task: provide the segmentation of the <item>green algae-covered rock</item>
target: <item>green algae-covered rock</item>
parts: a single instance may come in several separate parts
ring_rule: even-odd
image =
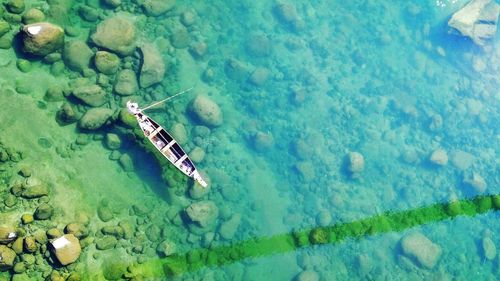
[[[83,115],[78,124],[80,128],[88,130],[96,130],[108,124],[112,120],[110,120],[113,115],[114,111],[112,109],[104,108],[91,108]]]
[[[146,229],[146,237],[152,242],[156,242],[160,239],[161,235],[161,229],[156,225],[154,224],[152,225]]]
[[[24,250],[29,253],[33,253],[37,251],[38,247],[36,243],[35,238],[31,236],[28,236],[24,238]]]
[[[0,244],[7,244],[13,241],[17,238],[16,230],[13,226],[7,225],[0,225]]]
[[[59,229],[55,228],[52,228],[46,231],[46,233],[47,237],[51,239],[58,238],[62,236],[63,234]]]
[[[23,249],[24,239],[21,237],[19,237],[12,243],[11,247],[12,251],[13,249],[15,253],[19,255],[23,253]]]
[[[112,133],[108,133],[105,137],[105,141],[106,145],[109,149],[114,150],[119,149],[121,146],[121,141],[120,137],[116,134]]]
[[[30,61],[25,59],[19,59],[16,61],[16,65],[19,70],[24,73],[25,73],[29,72],[32,68],[32,65]]]
[[[97,212],[98,216],[103,222],[107,222],[113,219],[114,217],[114,216],[111,210],[108,206],[102,205],[97,208]]]
[[[38,185],[29,186],[24,189],[21,193],[21,195],[23,198],[32,199],[37,198],[48,195],[49,193],[49,191],[46,185],[42,184],[36,184]]]
[[[34,218],[32,214],[23,214],[21,218],[22,223],[24,224],[28,224],[33,222],[34,220]]]
[[[40,220],[44,220],[48,219],[52,216],[54,211],[52,206],[46,203],[43,203],[39,205],[35,211],[34,215],[35,219]]]
[[[327,231],[322,228],[316,228],[311,231],[309,235],[309,239],[312,245],[313,244],[325,244],[329,242],[329,235]]]
[[[158,16],[163,14],[171,10],[175,5],[176,1],[174,0],[145,0],[142,5],[144,10],[147,15],[152,16]]]
[[[104,277],[108,280],[121,280],[123,276],[126,271],[126,264],[122,262],[116,261],[112,262],[108,262],[104,263],[102,268]]]
[[[22,273],[26,271],[26,266],[23,262],[19,262],[15,264],[12,270],[16,273],[18,274]],[[13,278],[12,280],[14,280]]]
[[[0,37],[9,32],[10,30],[10,24],[8,22],[1,20],[0,21]]]
[[[93,107],[98,107],[108,102],[108,95],[100,86],[96,85],[83,85],[85,86],[80,86],[72,90],[72,95],[86,104]]]
[[[115,237],[118,239],[122,238],[124,235],[124,231],[122,227],[118,226],[106,226],[102,228],[101,231],[104,235],[110,235]]]
[[[64,102],[61,106],[56,115],[57,120],[61,125],[70,124],[77,121],[78,117],[76,113],[70,103]]]
[[[94,55],[92,51],[84,41],[77,40],[71,41],[65,43],[64,47],[63,58],[66,65],[72,70],[82,72],[89,67],[90,61],[93,56]]]
[[[136,127],[137,125],[137,121],[134,115],[130,114],[127,109],[121,109],[119,114],[119,118],[120,122],[130,128]]]
[[[461,214],[462,210],[461,211],[461,206],[459,201],[455,201],[451,202],[445,206],[445,210],[447,214],[451,216],[455,216]]]
[[[497,210],[500,209],[500,195],[494,195],[492,198],[493,205]]]
[[[110,236],[108,235],[97,239],[96,242],[96,248],[99,250],[105,250],[109,249],[114,248],[117,243],[117,239],[113,236]]]
[[[34,8],[32,8],[22,15],[22,19],[24,24],[30,24],[39,22],[43,22],[45,19],[45,15],[41,10]]]
[[[489,210],[493,207],[493,205],[491,197],[481,197],[474,200],[475,205],[476,203],[476,208],[479,213],[481,213],[485,212]]]
[[[134,171],[134,165],[132,159],[129,154],[125,153],[123,154],[122,154],[118,160],[123,169],[127,172],[131,172]]]
[[[189,47],[191,40],[190,36],[188,32],[185,28],[178,28],[178,29],[174,31],[172,35],[170,37],[170,41],[173,47],[177,48],[178,49],[183,49]]]
[[[104,48],[125,56],[133,53],[136,47],[136,29],[133,22],[130,19],[123,15],[119,15],[105,20],[97,25],[96,31],[91,36],[91,40],[97,45]]]
[[[98,71],[102,73],[107,75],[111,75],[116,73],[120,65],[120,58],[116,55],[112,53],[105,51],[99,51],[95,53],[94,63]]]
[[[115,92],[120,95],[126,96],[135,94],[138,90],[138,84],[136,74],[132,70],[128,69],[124,69],[117,74],[116,80],[114,88]]]
[[[141,88],[146,88],[158,83],[162,81],[165,74],[165,65],[162,58],[161,54],[158,49],[154,44],[147,43],[143,45],[140,49],[142,54],[142,63],[139,80]]]
[[[9,12],[16,14],[21,14],[25,9],[25,4],[24,0],[9,0],[5,5],[5,6]]]
[[[2,245],[0,245],[0,258],[1,256],[0,263],[0,271],[4,271],[12,268],[14,264],[14,261],[16,257],[16,253],[11,249],[6,246]]]
[[[71,234],[75,236],[76,238],[81,239],[82,239],[88,236],[89,232],[85,225],[78,223],[70,223],[65,227],[64,232],[67,234]]]
[[[29,54],[41,56],[44,56],[62,48],[64,41],[64,30],[60,27],[56,25],[46,22],[39,23],[35,23],[24,26],[22,29],[21,35],[23,44],[23,51]]]
[[[163,240],[157,247],[157,252],[161,254],[164,257],[170,256],[176,253],[177,251],[176,247],[177,248],[175,243],[169,240]]]

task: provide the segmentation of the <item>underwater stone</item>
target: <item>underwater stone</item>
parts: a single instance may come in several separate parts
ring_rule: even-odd
[[[190,221],[202,227],[207,227],[212,226],[215,222],[219,214],[219,211],[217,207],[214,202],[210,201],[202,201],[196,202],[191,204],[190,206],[185,209],[186,213]]]
[[[81,247],[78,239],[74,235],[70,234],[66,234],[61,237],[51,241],[51,250],[54,254],[58,261],[63,265],[67,265],[75,262],[79,258],[81,251]]]
[[[349,152],[348,155],[348,171],[351,173],[359,173],[363,171],[365,163],[364,158],[362,154],[358,152]]]
[[[105,141],[106,145],[109,149],[114,150],[119,149],[121,146],[121,141],[120,137],[116,134],[112,133],[107,133],[105,137]]]
[[[101,238],[97,239],[96,244],[96,248],[99,250],[105,250],[109,249],[114,248],[118,241],[117,240],[114,236],[110,236],[108,235]]]
[[[167,257],[177,253],[176,246],[177,245],[173,242],[168,240],[163,240],[157,247],[157,252],[161,254],[163,257]]]
[[[470,186],[471,187],[477,192],[479,193],[483,193],[486,189],[486,183],[483,177],[477,173],[473,171],[472,176],[466,176],[464,175],[463,183]]]
[[[442,149],[437,149],[433,151],[430,157],[430,161],[434,164],[440,166],[445,166],[448,162],[448,156],[446,151]]]
[[[491,238],[489,237],[484,237],[482,240],[482,247],[483,253],[485,258],[489,260],[494,260],[497,254],[497,250],[495,244]]]
[[[471,154],[460,150],[456,150],[451,153],[451,161],[452,165],[459,169],[463,171],[468,169],[472,164],[474,161],[474,156]]]
[[[42,184],[36,184],[38,185],[29,186],[24,189],[21,193],[21,195],[23,198],[32,199],[37,198],[48,195],[49,192],[47,186]]]
[[[294,279],[294,281],[320,281],[318,273],[312,270],[305,270],[298,274]]]
[[[117,94],[124,96],[132,95],[136,93],[139,89],[137,79],[135,72],[129,69],[125,69],[121,71],[117,74],[117,75],[115,84],[114,89]]]
[[[235,59],[228,59],[225,64],[224,70],[227,77],[231,79],[236,81],[241,82],[245,81],[248,77],[249,75],[249,71],[247,65],[242,62]]]
[[[123,236],[124,239],[129,239],[133,237],[134,232],[134,228],[132,224],[126,221],[123,221],[119,222],[118,226],[122,228]]]
[[[500,12],[500,4],[494,0],[473,0],[457,12],[453,14],[452,18],[448,21],[448,25],[462,35],[471,38],[474,43],[480,46],[484,46],[488,41],[493,39],[496,33],[497,25]]]
[[[105,20],[97,25],[96,31],[91,36],[92,41],[97,45],[125,56],[133,53],[136,47],[136,29],[133,22],[122,14]]]
[[[208,97],[203,95],[198,95],[191,103],[190,109],[195,115],[204,125],[216,127],[222,125],[223,121],[223,116],[221,111],[218,105]]]
[[[254,149],[260,152],[261,152],[265,151],[269,149],[273,146],[274,142],[272,135],[270,133],[266,133],[262,132],[258,132],[257,131],[253,137],[253,145]]]
[[[16,61],[16,65],[19,70],[24,73],[25,73],[29,72],[32,68],[32,65],[30,61],[28,60],[23,59],[19,59]]]
[[[102,228],[101,231],[104,235],[110,235],[115,237],[118,239],[122,238],[124,235],[124,231],[122,227],[118,226],[106,226]]]
[[[143,8],[146,15],[153,16],[158,16],[163,14],[171,10],[175,5],[176,1],[174,0],[145,0],[142,5]]]
[[[17,237],[16,231],[14,227],[5,225],[4,226],[0,226],[0,244],[7,244],[15,240]]]
[[[21,220],[23,224],[28,224],[33,222],[34,220],[34,218],[32,214],[24,214],[21,216]]]
[[[269,71],[267,68],[261,67],[259,67],[254,70],[249,79],[250,83],[254,84],[256,86],[263,86],[268,79],[269,75]]]
[[[96,130],[104,126],[109,123],[112,116],[114,112],[112,109],[104,108],[91,108],[86,112],[80,120],[78,124],[80,128],[90,130]]]
[[[439,259],[442,251],[439,245],[434,243],[421,233],[415,232],[405,236],[401,239],[401,243],[402,249],[405,255],[409,257],[417,260],[420,265],[429,269],[433,268]]]
[[[31,236],[28,236],[24,238],[24,247],[25,251],[29,253],[33,253],[37,251],[38,247],[37,247],[35,239]]]
[[[25,9],[25,4],[24,0],[9,0],[5,5],[5,6],[9,12],[16,14],[21,14]]]
[[[120,1],[122,0],[104,0],[104,3],[109,6],[113,8],[116,8],[120,6],[122,2]]]
[[[205,151],[201,148],[197,146],[196,146],[188,153],[189,157],[193,162],[198,163],[202,162],[205,156]]]
[[[190,36],[188,32],[185,28],[178,28],[178,29],[174,31],[172,35],[170,37],[170,41],[173,47],[177,48],[178,49],[182,49],[187,48],[190,44],[191,40]]]
[[[161,54],[155,44],[145,44],[140,47],[140,49],[142,56],[142,63],[139,80],[141,88],[146,88],[158,83],[162,81],[164,77],[165,73],[165,64],[161,55]]]
[[[109,207],[105,206],[100,206],[97,208],[97,212],[99,219],[100,219],[104,222],[107,222],[113,219],[114,217],[114,216]]]
[[[12,251],[13,249],[15,253],[18,254],[18,255],[23,253],[23,245],[24,239],[22,237],[18,237],[12,244],[11,247]]]
[[[93,56],[94,55],[92,51],[84,41],[76,40],[74,41],[66,42],[64,46],[63,58],[66,65],[71,69],[75,71],[82,72],[89,67],[90,61]]]
[[[22,19],[24,24],[30,24],[39,22],[43,22],[45,19],[45,14],[40,10],[36,8],[32,8],[26,12],[27,13],[23,14]]]
[[[249,37],[249,38],[246,43],[246,51],[249,55],[254,56],[261,57],[265,57],[270,55],[272,49],[271,42],[267,36],[263,34],[254,34]]]
[[[126,172],[130,172],[134,171],[134,165],[132,159],[129,154],[125,153],[121,155],[119,159],[119,162],[122,167]]]
[[[75,112],[73,108],[69,103],[66,102],[61,105],[61,107],[58,112],[57,111],[56,117],[59,123],[64,124],[69,124],[77,121],[78,119]]]
[[[23,262],[19,262],[15,264],[12,270],[17,274],[22,273],[26,271],[26,266]],[[12,280],[19,280],[14,278],[13,276]],[[26,276],[25,280],[29,280],[28,276],[27,278]]]
[[[234,214],[230,219],[222,223],[219,230],[219,235],[220,233],[221,237],[228,240],[233,238],[237,231],[241,221],[241,215],[239,214]]]
[[[298,172],[303,180],[306,181],[310,181],[314,179],[316,177],[315,168],[314,164],[309,161],[300,161],[295,164],[295,168]]]
[[[0,37],[9,32],[10,30],[10,24],[8,22],[1,20],[0,21]]]
[[[176,123],[170,128],[170,132],[171,134],[177,142],[178,143],[181,145],[185,144],[188,140],[188,137],[187,132],[183,124],[181,123]]]
[[[275,15],[280,22],[285,25],[296,31],[297,31],[303,28],[304,24],[303,20],[299,18],[296,8],[293,4],[287,3],[280,3],[275,6],[273,10]]]
[[[196,14],[192,11],[186,11],[182,13],[180,19],[181,23],[185,26],[188,27],[194,24],[196,20]]]
[[[46,233],[47,237],[51,239],[56,238],[58,238],[64,235],[63,234],[59,229],[56,228],[52,228],[46,231]]]
[[[53,207],[46,203],[43,203],[39,205],[35,211],[34,216],[35,219],[40,220],[45,220],[50,218],[53,214]]]
[[[4,271],[12,268],[14,264],[14,261],[16,257],[16,253],[11,249],[3,245],[0,245],[0,258],[1,256],[0,263],[0,271]]]
[[[82,239],[88,236],[89,232],[87,228],[82,224],[76,223],[69,223],[65,228],[64,230],[66,234],[71,234],[75,236],[76,238],[81,239]]]
[[[98,107],[108,102],[108,98],[107,94],[100,86],[96,85],[85,85],[76,88],[72,90],[72,95],[81,101],[90,106],[94,107]]]
[[[98,51],[95,55],[94,61],[95,67],[96,65],[97,70],[104,74],[109,75],[115,74],[117,71],[119,67],[120,63],[120,58],[116,55],[112,53],[105,51]]]
[[[61,49],[64,43],[64,32],[62,28],[56,25],[46,22],[41,22],[27,25],[23,27],[21,32],[23,44],[23,51],[29,54],[41,56],[47,55],[59,49]]]
[[[161,236],[161,230],[158,226],[153,224],[147,228],[145,233],[147,238],[152,242],[155,242],[159,240]]]

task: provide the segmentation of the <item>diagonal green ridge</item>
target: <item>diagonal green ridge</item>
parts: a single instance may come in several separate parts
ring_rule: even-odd
[[[405,211],[386,212],[380,215],[346,223],[341,223],[323,227],[317,227],[273,236],[251,239],[228,245],[205,249],[194,249],[183,254],[179,254],[160,259],[151,260],[134,268],[132,274],[144,277],[173,277],[188,272],[196,271],[204,267],[215,267],[233,263],[248,258],[266,256],[288,252],[300,248],[323,244],[335,244],[347,239],[359,239],[373,235],[396,231],[402,231],[417,226],[453,218],[459,216],[467,216],[471,217],[491,211],[496,211],[500,209],[500,194],[496,195],[483,195],[472,198],[443,203],[439,203]]]

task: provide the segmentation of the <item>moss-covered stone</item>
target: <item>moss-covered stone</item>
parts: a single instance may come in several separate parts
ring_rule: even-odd
[[[105,51],[98,51],[95,55],[94,59],[94,63],[98,71],[102,73],[107,75],[111,75],[116,73],[120,65],[120,58],[116,55],[112,53]]]
[[[44,220],[48,219],[52,216],[54,211],[52,206],[46,203],[43,203],[39,205],[35,211],[34,215],[35,219],[40,220]]]
[[[34,218],[32,214],[23,214],[21,218],[22,223],[24,224],[28,224],[33,222],[34,220]]]
[[[37,251],[38,247],[34,238],[35,237],[30,236],[28,236],[24,238],[24,250],[29,253],[33,253]]]
[[[25,4],[24,0],[9,0],[5,5],[5,6],[9,12],[16,14],[21,14],[25,9]]]
[[[24,24],[30,24],[39,22],[43,22],[45,19],[45,15],[41,10],[34,8],[32,8],[22,15],[22,19]]]
[[[108,235],[97,239],[96,244],[96,248],[99,250],[105,250],[109,249],[114,248],[117,243],[117,239],[113,236],[110,236]]]
[[[4,271],[10,269],[14,266],[14,261],[16,257],[16,253],[11,249],[6,246],[2,245],[0,245],[0,257],[2,257],[2,259],[0,259],[0,271]]]
[[[325,244],[329,242],[329,233],[323,228],[315,228],[310,232],[309,239],[312,245],[313,244]]]
[[[0,21],[0,37],[9,32],[10,30],[10,24],[8,22],[1,20]]]
[[[475,200],[477,210],[479,213],[483,213],[491,209],[492,209],[493,205],[492,198],[488,196],[484,197],[481,197]]]

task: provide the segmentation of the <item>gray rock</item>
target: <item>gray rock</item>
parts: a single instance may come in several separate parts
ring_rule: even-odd
[[[210,189],[210,184],[209,186],[205,188],[198,184],[194,184],[190,187],[189,192],[189,194],[192,199],[200,199],[204,197],[209,193]]]
[[[126,172],[130,172],[134,171],[134,167],[132,159],[128,154],[125,153],[121,155],[119,159],[119,162],[122,167]]]
[[[48,195],[49,192],[47,186],[42,184],[38,184],[36,185],[24,187],[26,188],[21,192],[21,196],[24,198],[30,199],[37,198]]]
[[[97,212],[99,219],[100,219],[104,222],[106,222],[111,221],[114,217],[114,216],[110,208],[106,206],[100,206],[97,208]]]
[[[0,245],[0,258],[1,256],[0,263],[0,271],[5,271],[11,269],[14,265],[14,261],[16,257],[16,253],[11,249],[6,246],[2,245]]]
[[[146,229],[146,236],[151,242],[155,242],[159,240],[161,236],[161,229],[157,226],[153,224]]]
[[[472,176],[464,176],[464,181],[463,179],[464,184],[468,185],[473,188],[476,192],[481,193],[483,193],[486,189],[486,183],[483,177],[477,173],[473,171]]]
[[[66,42],[64,47],[63,58],[66,65],[71,69],[75,71],[83,72],[84,70],[88,69],[91,59],[94,55],[92,51],[85,42],[77,40],[75,41]]]
[[[40,220],[44,220],[48,219],[53,215],[53,211],[54,211],[52,206],[48,204],[44,203],[43,203],[39,205],[35,211],[34,216],[35,219]]]
[[[495,245],[493,241],[490,237],[484,237],[482,240],[482,245],[484,257],[489,260],[494,260],[497,254],[497,250]]]
[[[354,173],[359,173],[363,171],[364,169],[365,161],[364,163],[364,158],[362,154],[358,152],[349,152],[348,155],[348,168],[349,172]]]
[[[112,133],[108,133],[107,135],[106,133],[105,141],[106,145],[109,149],[114,150],[119,149],[121,146],[121,141],[120,137],[116,134]]]
[[[170,132],[171,134],[177,142],[178,143],[181,145],[185,144],[187,142],[188,138],[187,132],[183,124],[179,123],[175,123],[170,129]]]
[[[15,240],[17,237],[16,231],[14,227],[5,225],[1,225],[3,226],[0,226],[0,244],[7,244]]]
[[[146,88],[162,81],[164,77],[165,73],[165,64],[161,55],[161,54],[155,44],[145,44],[140,48],[142,55],[142,65],[139,80],[141,88]]]
[[[439,259],[442,251],[439,245],[434,243],[421,233],[416,232],[409,234],[402,238],[401,243],[402,249],[404,254],[409,257],[416,260],[418,264],[426,268],[433,268]]]
[[[312,270],[306,270],[304,271],[303,271],[296,276],[294,280],[297,281],[319,281],[319,274]]]
[[[59,262],[63,265],[67,265],[75,262],[79,258],[81,251],[81,247],[78,239],[72,234],[67,234],[52,241],[51,242],[51,250]]]
[[[97,69],[102,73],[107,75],[111,75],[116,73],[120,65],[120,58],[116,55],[112,53],[105,51],[98,51],[95,55],[94,62]]]
[[[205,125],[214,127],[222,125],[223,121],[223,116],[221,111],[218,105],[208,97],[203,95],[199,95],[191,102],[191,110],[198,119]]]
[[[87,228],[82,224],[78,223],[69,223],[65,228],[64,230],[66,234],[71,234],[75,236],[76,238],[81,239],[82,239],[88,236],[89,232]]]
[[[35,8],[31,8],[23,14],[22,19],[24,24],[30,24],[39,22],[43,22],[45,19],[45,14],[39,9]]]
[[[5,3],[5,5],[8,11],[14,14],[21,14],[25,9],[25,5],[26,7],[24,0],[11,0]]]
[[[175,5],[176,1],[174,0],[145,0],[142,5],[144,10],[147,15],[152,16],[158,16],[163,14],[171,10]]]
[[[92,130],[96,130],[100,128],[109,123],[112,116],[114,112],[112,109],[104,108],[92,108],[87,111],[79,121],[79,127],[83,129]]]
[[[138,90],[138,84],[136,75],[132,70],[128,69],[124,69],[117,74],[116,80],[114,88],[115,92],[120,95],[126,96],[135,94]]]
[[[459,169],[463,171],[466,170],[473,164],[474,160],[474,156],[471,154],[460,150],[456,150],[451,153],[451,161],[452,165]]]
[[[450,27],[457,31],[462,35],[471,38],[474,43],[480,46],[484,46],[488,41],[493,39],[496,33],[497,25],[500,12],[500,4],[494,0],[473,0],[453,15],[448,24]]]
[[[176,253],[177,252],[176,245],[174,242],[167,240],[166,240],[162,242],[157,246],[157,251],[165,257],[170,256]]]
[[[108,102],[108,97],[105,91],[98,85],[83,85],[85,86],[80,86],[72,90],[72,95],[86,104],[93,107],[97,107],[102,105]]]
[[[217,218],[219,214],[219,211],[217,207],[214,202],[210,201],[199,201],[201,202],[196,202],[187,207],[185,211],[191,222],[196,224],[202,227],[208,227],[214,225]]]
[[[60,27],[56,25],[46,22],[42,22],[38,23],[26,25],[22,28],[21,34],[23,45],[23,51],[29,54],[41,56],[47,55],[63,47],[64,41],[64,30]]]
[[[136,47],[136,29],[133,22],[128,18],[123,15],[119,15],[105,20],[97,25],[96,31],[91,36],[91,40],[97,45],[125,56],[133,53]]]

